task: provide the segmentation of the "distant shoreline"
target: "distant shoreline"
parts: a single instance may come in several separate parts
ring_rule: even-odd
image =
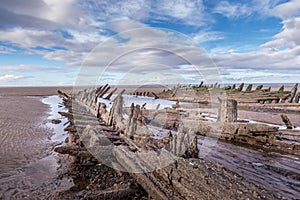
[[[1,87],[0,85],[0,95],[3,96],[46,96],[55,95],[57,94],[57,90],[62,90],[66,92],[67,93],[72,93],[73,89],[78,89],[82,88],[95,87],[94,85],[89,85],[91,86],[28,86],[6,87]],[[116,87],[121,90],[124,89],[128,92],[137,91],[144,91],[145,89],[149,91],[155,92],[159,92],[167,88],[171,88],[177,85],[170,84],[162,85],[157,84],[153,85],[109,85],[113,88]],[[244,91],[247,86],[247,85],[252,84],[253,86],[253,91],[257,85],[263,85],[263,89],[268,89],[266,88],[271,87],[271,91],[275,91],[277,90],[283,85],[285,86],[285,90],[287,91],[291,90],[291,88],[297,83],[245,83],[244,89]],[[233,84],[223,84],[223,86],[227,86],[231,85],[232,86]],[[182,86],[188,85],[189,84],[178,84]],[[199,84],[190,84],[193,86],[197,86]],[[235,84],[238,87],[241,83]]]

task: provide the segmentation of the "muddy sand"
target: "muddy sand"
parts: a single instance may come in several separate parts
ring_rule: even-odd
[[[52,129],[45,124],[49,121],[49,105],[42,103],[43,95],[48,95],[55,94],[57,88],[0,88],[0,142],[1,146],[0,151],[0,199],[29,199],[42,197],[42,194],[32,194],[40,192],[39,188],[56,175],[57,167],[57,160],[53,152],[53,147],[59,143],[56,141],[52,141],[51,137],[54,133]]]

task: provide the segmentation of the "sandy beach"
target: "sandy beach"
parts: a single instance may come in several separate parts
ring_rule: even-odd
[[[57,161],[53,153],[53,149],[56,143],[50,139],[55,132],[45,124],[50,121],[48,120],[50,107],[41,101],[45,96],[55,94],[57,88],[0,88],[0,128],[0,142],[1,146],[0,151],[0,182],[1,186],[0,191],[0,199],[20,199],[37,197],[41,198],[37,188],[39,188],[48,181],[49,182],[56,175]]]

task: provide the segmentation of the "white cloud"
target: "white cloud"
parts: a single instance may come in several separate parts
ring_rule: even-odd
[[[197,33],[192,35],[193,41],[194,39],[196,43],[203,43],[213,41],[220,40],[224,39],[223,33],[215,31],[201,31]]]
[[[59,50],[55,50],[57,51],[49,52],[43,52],[43,57],[49,60],[53,60],[63,62],[68,66],[80,66],[81,64],[82,61],[83,63],[86,54],[88,53],[86,52],[79,52],[68,50],[70,51]]]
[[[280,51],[268,52],[252,52],[240,54],[228,54],[216,55],[212,56],[212,58],[221,71],[224,73],[223,77],[225,81],[230,82],[238,81],[247,82],[298,82],[300,71],[300,46],[292,49],[288,49]]]
[[[283,0],[255,0],[243,1],[243,3],[238,3],[234,2],[234,3],[227,0],[223,0],[223,1],[218,2],[212,11],[214,13],[216,13],[220,14],[229,18],[248,17],[252,15],[256,14],[260,17],[264,17],[277,16],[280,9],[277,11],[276,7],[280,7],[277,5]],[[299,0],[294,0],[297,1]],[[280,4],[283,5],[285,4]]]
[[[265,52],[261,51],[237,54],[228,54],[216,55],[212,56],[213,60],[218,64],[216,65],[228,68],[243,69],[266,69],[266,68],[274,70],[283,70],[300,69],[300,46],[292,49],[281,50],[283,51]]]
[[[187,0],[188,1],[182,0],[176,0],[172,1],[164,0],[162,1],[160,1],[156,6],[159,12],[160,10],[164,12],[160,13],[163,14],[167,15],[180,19],[185,19],[190,17],[195,14],[195,17],[198,17],[199,15],[203,10],[203,4],[202,0],[195,1]]]
[[[11,74],[5,74],[7,75],[0,76],[0,81],[3,82],[7,82],[14,81],[25,78],[24,76],[19,76]]]
[[[63,68],[59,67],[50,66],[46,66],[30,65],[21,64],[17,65],[8,65],[0,66],[0,71],[3,73],[8,73],[23,72],[21,73],[28,72],[36,72],[43,71],[61,72],[63,71]]]
[[[14,44],[20,47],[27,48],[33,48],[38,47],[51,48],[55,46],[65,47],[67,49],[77,51],[90,51],[97,44],[101,42],[107,38],[106,36],[102,36],[95,32],[81,32],[74,30],[69,31],[73,37],[73,39],[68,39],[64,38],[60,32],[56,32],[44,30],[40,30],[28,29],[18,27],[18,28],[7,29],[5,30],[0,30],[0,40]]]
[[[221,1],[221,2],[217,4],[213,11],[214,13],[218,13],[223,15],[229,18],[233,18],[241,16],[246,16],[251,14],[250,8],[247,5],[247,4],[236,3],[234,4],[227,1]]]
[[[187,41],[180,36],[177,38],[167,31],[151,28],[139,21],[166,21],[170,23],[190,25],[198,28],[211,22],[212,18],[208,14],[202,0],[147,1],[143,0],[132,1],[126,0],[122,1],[112,0],[95,1],[89,0],[78,2],[71,0],[62,1],[58,0],[21,1],[11,0],[5,0],[0,6],[0,18],[9,19],[0,25],[0,41],[19,47],[25,48],[27,52],[41,55],[46,59],[64,62],[67,65],[80,66],[86,55],[98,44],[109,39],[108,35],[112,32],[120,33],[118,37],[103,43],[91,54],[86,59],[86,64],[95,67],[104,67],[115,58],[115,62],[109,67],[112,72],[122,73],[132,69],[135,74],[146,74],[154,70],[159,71],[163,65],[165,70],[163,74],[167,75],[167,69],[172,69],[179,73],[189,76],[195,71],[179,56],[192,58],[192,61],[206,69],[209,65],[204,54],[199,55],[197,50],[193,48],[182,48]],[[295,16],[299,14],[299,0],[294,0],[278,5],[279,0],[254,0],[243,3],[234,3],[223,0],[214,7],[212,12],[221,14],[229,18],[247,17],[256,13],[262,16],[269,16],[273,15],[284,19],[282,31],[274,36],[272,40],[261,45],[263,51],[252,52],[240,54],[236,53],[247,46],[239,47],[230,45],[226,47],[218,46],[211,49],[212,56],[217,65],[228,73],[225,77],[233,79],[240,72],[233,72],[232,69],[245,71],[245,69],[257,70],[263,74],[262,69],[282,71],[286,67],[295,70],[299,69],[300,18]],[[223,33],[208,28],[190,35],[198,44],[224,39]],[[56,69],[38,66],[23,66],[7,66],[0,68],[6,75],[1,76],[2,79],[19,79],[23,76],[11,75],[15,72],[35,70],[43,70],[48,71]],[[14,51],[11,47],[0,47],[0,52],[7,53]],[[52,51],[36,50],[32,49],[39,46],[52,49]],[[73,37],[66,38],[62,35],[61,28]],[[52,46],[59,46],[68,50],[57,50]],[[262,77],[254,73],[248,73],[248,76],[257,77]],[[137,29],[137,32],[125,32],[131,29]],[[254,47],[248,47],[247,51],[253,51]]]
[[[139,0],[132,1],[128,0],[121,0],[123,1],[115,0],[100,0],[102,1],[87,0],[82,3],[81,6],[86,14],[95,21],[99,20],[102,21],[106,21],[123,19],[125,18],[138,20],[143,18],[147,16],[150,8],[151,1]]]
[[[45,47],[49,47],[57,45],[64,44],[65,42],[64,38],[60,35],[53,32],[47,31],[42,31],[34,30],[19,28],[12,28],[14,29],[5,30],[1,30],[0,33],[0,40],[12,43],[24,48],[32,48],[40,46]]]
[[[287,19],[291,17],[296,16],[300,14],[300,1],[298,0],[291,0],[291,1],[281,4],[277,6],[273,9],[274,15],[279,17],[283,19]]]
[[[0,10],[2,10],[2,14],[5,13],[5,15],[10,17],[8,19],[15,23],[15,25],[20,26],[35,26],[40,25],[44,27],[52,27],[56,25],[58,27],[84,27],[84,20],[81,16],[81,11],[77,5],[77,1],[73,0],[63,0],[65,1],[57,0],[28,0],[24,1],[14,0],[2,0],[0,7]],[[10,19],[13,18],[14,20]],[[23,23],[26,22],[26,24]]]
[[[297,17],[289,19],[283,21],[283,27],[281,32],[277,34],[273,37],[274,39],[260,46],[263,48],[271,50],[275,50],[279,48],[294,48],[300,45],[300,33],[299,35],[300,29],[300,17]]]
[[[82,7],[85,13],[89,16],[89,20],[98,25],[108,21],[123,20],[135,20],[139,21],[145,19],[153,21],[159,20],[166,21],[174,20],[185,24],[194,25],[201,26],[199,25],[204,25],[204,22],[210,20],[208,14],[207,16],[204,10],[203,0],[175,0],[171,1],[167,0],[156,1],[140,0],[135,1],[125,0],[121,1],[115,0],[107,0],[97,1],[89,0],[82,3]]]
[[[161,17],[165,17],[170,21],[169,17],[176,19],[174,20],[179,20],[179,22],[182,22],[186,24],[197,26],[201,26],[205,25],[206,22],[210,22],[211,18],[206,13],[204,9],[203,0],[177,0],[171,1],[167,0],[163,0],[161,1],[157,1],[155,6],[154,4],[153,7],[153,13],[155,13],[151,16],[154,20],[158,15],[157,19],[160,19]]]

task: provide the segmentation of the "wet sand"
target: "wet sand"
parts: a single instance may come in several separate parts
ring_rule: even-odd
[[[45,96],[56,95],[58,89],[62,90],[67,93],[71,93],[73,89],[73,87],[11,87],[1,88],[0,86],[0,96]]]
[[[56,182],[58,163],[57,155],[53,152],[53,148],[59,143],[50,139],[54,134],[52,127],[47,126],[50,109],[50,106],[42,102],[45,95],[55,94],[58,88],[0,88],[0,146],[1,144],[0,153],[0,199],[37,199],[48,196],[54,188],[54,182]],[[48,190],[48,194],[44,193]]]

